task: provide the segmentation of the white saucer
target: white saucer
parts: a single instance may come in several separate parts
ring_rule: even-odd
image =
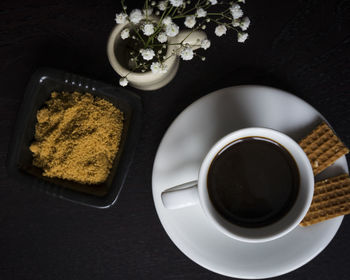
[[[228,276],[248,279],[274,277],[291,271],[303,265],[315,257],[325,248],[335,235],[342,221],[342,217],[337,218],[305,228],[298,227],[283,237],[276,240],[264,243],[254,244],[237,241],[226,236],[209,223],[199,205],[176,210],[169,210],[164,208],[161,201],[161,192],[170,187],[196,179],[201,162],[206,153],[215,142],[228,133],[241,128],[255,126],[275,129],[287,134],[297,140],[305,135],[323,118],[320,113],[304,101],[293,95],[280,90],[261,86],[237,86],[219,90],[203,97],[192,104],[179,115],[171,125],[163,138],[156,155],[153,170],[153,196],[156,209],[161,222],[168,235],[178,248],[193,261],[206,268],[217,273]],[[324,177],[337,175],[348,170],[346,159],[342,157],[332,166],[328,168],[317,179]]]

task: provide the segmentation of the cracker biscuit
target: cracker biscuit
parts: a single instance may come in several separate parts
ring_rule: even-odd
[[[324,122],[323,122],[312,131],[312,132],[299,142],[299,144],[307,155],[309,159],[313,169],[314,175],[318,174],[332,164],[339,158],[349,152],[349,150],[335,134],[331,128]]]
[[[327,220],[339,216],[343,215],[350,214],[350,178],[348,174],[343,174],[338,176],[329,178],[318,182],[315,184],[314,193],[313,199],[310,207],[308,212],[300,224],[302,226],[307,226]]]

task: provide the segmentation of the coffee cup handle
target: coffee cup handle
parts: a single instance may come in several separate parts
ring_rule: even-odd
[[[162,192],[161,197],[164,207],[168,209],[178,209],[198,204],[199,202],[199,196],[197,184],[199,182],[195,181],[191,181],[171,188],[166,190]]]

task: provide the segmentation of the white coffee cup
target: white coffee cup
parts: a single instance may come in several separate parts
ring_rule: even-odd
[[[200,167],[198,181],[189,182],[166,190],[161,194],[163,205],[167,208],[172,210],[194,205],[199,203],[209,221],[225,234],[237,240],[248,242],[263,242],[272,240],[283,236],[298,226],[306,214],[310,206],[312,200],[314,188],[314,177],[312,168],[307,156],[297,142],[288,136],[278,131],[266,128],[257,128],[247,128],[235,131],[227,135],[218,141],[210,150],[205,157]],[[294,159],[299,173],[300,181],[298,193],[294,204],[291,208],[282,218],[275,222],[266,226],[260,227],[244,227],[233,224],[222,217],[216,210],[212,204],[207,189],[207,176],[212,161],[215,157],[224,147],[237,140],[245,137],[258,137],[267,138],[275,142],[284,147]]]

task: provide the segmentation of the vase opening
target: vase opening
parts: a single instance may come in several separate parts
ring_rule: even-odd
[[[114,54],[116,59],[121,66],[131,72],[138,73],[142,73],[150,71],[149,66],[154,62],[158,62],[160,57],[162,58],[167,55],[167,48],[163,48],[161,44],[157,42],[155,38],[152,48],[155,53],[156,54],[152,60],[147,61],[143,59],[140,53],[140,49],[148,48],[138,41],[131,38],[133,36],[138,36],[135,31],[131,30],[129,38],[123,39],[120,37],[115,40],[114,45]],[[147,37],[142,36],[146,41]]]

